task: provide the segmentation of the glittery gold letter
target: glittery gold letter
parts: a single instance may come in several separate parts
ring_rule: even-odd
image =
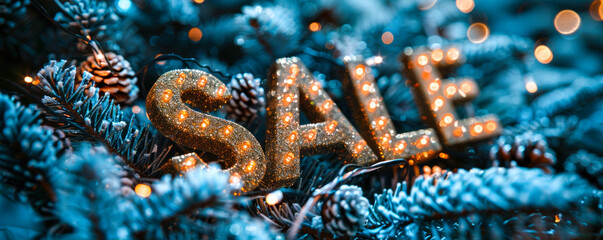
[[[407,133],[397,134],[389,115],[385,107],[381,96],[375,84],[373,75],[371,73],[371,68],[366,66],[364,62],[354,57],[346,57],[344,60],[346,64],[346,72],[343,84],[349,98],[349,102],[353,113],[362,135],[368,142],[369,146],[377,153],[381,161],[402,158],[411,158],[418,161],[427,159],[439,152],[442,149],[433,129],[424,129]]]
[[[197,70],[173,70],[162,75],[149,92],[146,103],[149,118],[155,127],[167,137],[180,144],[212,153],[223,159],[230,168],[225,171],[231,172],[231,179],[241,180],[243,191],[249,191],[257,187],[265,172],[266,166],[261,146],[252,134],[243,127],[232,122],[190,109],[185,103],[197,108],[204,112],[216,111],[232,97],[226,86],[211,74]]]
[[[455,145],[485,139],[498,135],[502,130],[496,115],[487,115],[473,118],[459,119],[455,113],[452,102],[459,102],[471,100],[479,94],[479,89],[475,82],[471,79],[447,80],[443,80],[438,68],[444,66],[449,66],[453,64],[458,64],[460,57],[459,49],[451,48],[446,51],[439,49],[434,50],[431,52],[425,50],[419,49],[413,52],[408,52],[402,55],[402,59],[404,63],[403,69],[409,79],[413,85],[413,89],[417,97],[417,104],[421,107],[429,122],[437,129],[439,138],[447,145]]]
[[[298,58],[279,58],[271,69],[269,78],[267,100],[268,98],[266,143],[267,171],[262,183],[265,188],[276,188],[293,184],[300,174],[299,160],[301,156],[332,152],[336,150],[342,151],[346,156],[346,161],[362,165],[367,165],[377,161],[377,157],[331,99],[322,89],[319,83]],[[299,125],[299,109],[300,105],[312,124]]]

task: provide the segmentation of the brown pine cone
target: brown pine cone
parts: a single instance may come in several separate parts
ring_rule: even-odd
[[[542,135],[535,134],[528,132],[521,135],[514,136],[501,136],[491,148],[490,152],[490,156],[494,166],[505,167],[513,167],[518,166],[530,168],[540,168],[548,173],[552,172],[551,164],[552,166],[556,161],[554,154],[548,147],[546,140]]]
[[[58,155],[62,155],[67,152],[71,152],[73,150],[69,139],[64,132],[58,129],[47,126],[42,126],[42,128],[49,129],[49,131],[52,131],[52,137],[55,142],[60,145],[57,149],[59,149]]]
[[[232,96],[231,101],[230,99],[226,108],[227,112],[227,118],[228,118],[236,122],[245,124],[250,122],[257,117],[258,113],[264,110],[265,105],[264,90],[260,85],[260,79],[255,77],[250,73],[246,73],[240,74],[240,73],[233,76],[228,86]]]
[[[95,86],[99,89],[101,94],[109,93],[117,104],[128,104],[134,101],[137,97],[138,91],[138,87],[136,86],[137,78],[128,61],[123,58],[123,56],[110,52],[103,56],[99,56],[97,60],[94,55],[88,57],[86,61],[82,62],[78,70],[76,86],[82,79],[83,70],[93,74],[91,79],[95,82]]]

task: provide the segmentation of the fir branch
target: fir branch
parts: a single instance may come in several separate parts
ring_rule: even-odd
[[[416,180],[410,194],[407,194],[405,185],[398,185],[395,191],[391,189],[385,190],[383,194],[376,195],[374,205],[370,208],[369,221],[361,235],[370,238],[403,237],[414,237],[434,234],[440,231],[424,233],[426,228],[443,219],[453,219],[457,220],[469,216],[490,216],[496,213],[511,212],[515,211],[522,212],[559,211],[567,214],[581,208],[580,202],[594,189],[583,180],[574,174],[548,175],[539,170],[531,170],[520,168],[504,169],[492,168],[487,170],[473,170],[469,171],[461,170],[456,174],[450,174],[425,178],[421,177]],[[596,221],[590,219],[583,219],[585,225]],[[459,228],[451,230],[461,231]]]
[[[135,215],[134,206],[125,197],[121,196],[121,191],[119,159],[109,153],[103,148],[94,148],[88,145],[84,145],[74,154],[70,155],[53,170],[53,182],[57,189],[58,197],[56,212],[63,222],[73,227],[73,232],[60,236],[69,239],[131,239],[133,234],[130,230],[139,216]]]
[[[5,194],[12,193],[17,199],[22,198],[26,199],[38,213],[45,217],[45,224],[49,227],[53,224],[55,219],[50,211],[57,199],[53,185],[49,180],[51,175],[50,171],[57,163],[63,145],[52,134],[52,129],[45,128],[40,125],[39,112],[33,105],[23,106],[13,98],[0,93],[0,182],[3,186],[2,190]]]
[[[158,171],[160,163],[164,162],[165,152],[171,150],[170,146],[162,148],[163,152],[157,149],[161,143],[156,136],[155,131],[147,126],[139,126],[132,116],[128,121],[125,115],[113,101],[107,93],[101,97],[98,90],[91,81],[89,73],[84,72],[81,83],[76,87],[75,82],[76,70],[74,66],[64,67],[65,60],[58,62],[52,61],[38,73],[37,78],[40,82],[37,86],[47,95],[41,100],[48,116],[48,120],[57,124],[67,135],[76,140],[94,141],[102,143],[112,153],[118,155],[133,169],[140,175],[144,177],[150,176]],[[88,83],[92,86],[87,88]]]

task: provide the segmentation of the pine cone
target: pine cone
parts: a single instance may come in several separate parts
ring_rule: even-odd
[[[555,163],[556,159],[552,150],[549,149],[545,138],[541,135],[529,132],[516,136],[501,136],[491,148],[490,153],[490,157],[494,162],[494,166],[507,167],[512,167],[519,166],[531,168],[540,168],[548,173],[552,172],[551,165]]]
[[[334,235],[339,237],[346,236],[354,236],[364,224],[369,212],[368,213],[369,204],[368,199],[362,196],[362,190],[360,187],[351,185],[342,185],[341,188],[328,198],[322,205],[321,215],[324,228]]]
[[[112,7],[108,6],[106,2],[93,0],[77,0],[72,2],[65,2],[63,6],[66,12],[60,12],[55,15],[55,20],[72,31],[80,34],[84,36],[90,36],[93,40],[102,41],[104,42],[110,33],[114,28],[112,24],[116,24],[118,17],[114,12]],[[82,51],[88,49],[87,44],[81,40],[78,43],[78,49]]]
[[[78,70],[76,86],[81,82],[84,70],[92,74],[92,79],[95,83],[95,87],[99,89],[101,93],[108,93],[112,96],[116,103],[123,104],[128,104],[136,99],[138,92],[138,88],[136,85],[137,79],[134,72],[131,68],[130,63],[121,56],[111,52],[110,52],[96,60],[94,56],[89,56],[86,61],[83,62]]]
[[[29,0],[0,0],[0,28],[7,30],[15,27],[19,19],[24,15],[26,11],[26,7],[29,3]]]
[[[589,152],[582,150],[570,156],[565,163],[565,170],[575,172],[580,175],[587,180],[592,184],[598,188],[603,190],[603,158],[595,154]]]
[[[64,132],[59,129],[54,128],[47,126],[42,126],[42,128],[47,129],[47,130],[52,132],[52,138],[59,146],[56,148],[60,151],[58,151],[58,155],[62,155],[73,150],[71,143],[69,139]]]
[[[255,77],[250,73],[245,73],[241,74],[239,73],[232,77],[231,82],[227,85],[231,93],[232,97],[227,106],[226,109],[228,113],[228,118],[240,123],[248,123],[257,117],[258,113],[264,110],[265,105],[264,90],[260,85],[260,79]]]

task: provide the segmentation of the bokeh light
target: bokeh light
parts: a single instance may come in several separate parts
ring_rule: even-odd
[[[553,54],[551,50],[545,45],[540,45],[535,49],[534,54],[536,58],[540,63],[547,64],[551,62],[553,58]]]
[[[594,0],[591,4],[589,8],[589,12],[592,18],[597,21],[603,21],[603,5],[601,0]]]
[[[199,4],[204,2],[206,0],[194,0],[194,2]]]
[[[320,24],[316,22],[312,22],[309,26],[309,30],[313,32],[316,32],[320,30],[321,29],[321,25]]]
[[[202,33],[200,29],[195,27],[189,30],[188,35],[191,41],[196,42],[200,41],[202,37]]]
[[[393,42],[394,38],[393,34],[390,32],[384,32],[381,37],[383,43],[386,44],[391,44]]]
[[[475,5],[474,1],[472,0],[456,0],[456,5],[459,10],[464,13],[469,13],[474,9]]]
[[[437,0],[421,0],[418,4],[418,8],[421,10],[427,10],[431,8],[436,4]]]
[[[490,33],[488,28],[485,24],[481,23],[474,23],[468,28],[467,32],[467,36],[470,41],[477,44],[484,42],[488,37]]]
[[[33,78],[29,76],[26,76],[24,79],[25,82],[28,83],[32,83],[33,82]]]
[[[538,89],[537,85],[533,80],[529,80],[528,82],[527,80],[525,87],[526,85],[526,90],[530,93],[535,93]]]
[[[566,35],[571,34],[577,31],[580,25],[581,21],[580,16],[575,12],[571,10],[564,10],[559,12],[556,16],[554,20],[554,25],[557,31],[562,34]]]
[[[149,185],[143,184],[137,184],[135,188],[135,191],[138,196],[145,198],[150,196],[152,191],[151,187]]]

